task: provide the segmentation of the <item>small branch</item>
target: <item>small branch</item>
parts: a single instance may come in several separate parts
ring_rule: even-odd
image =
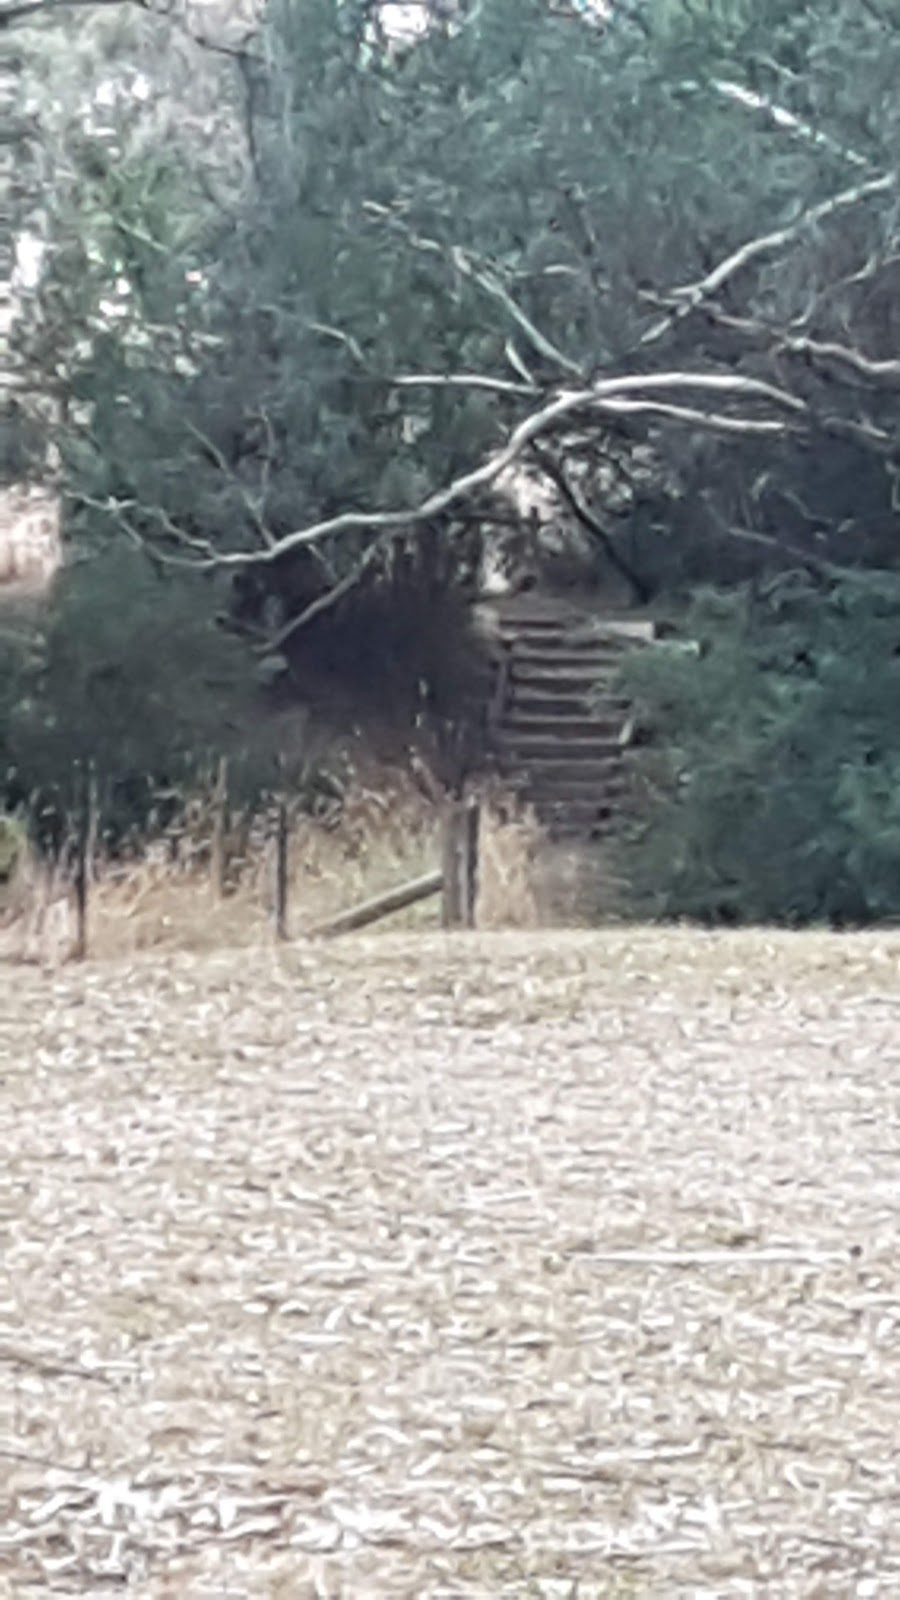
[[[573,361],[536,327],[505,288],[494,272],[476,267],[466,252],[455,246],[451,252],[451,259],[462,275],[468,277],[499,303],[528,339],[537,353],[571,376],[584,377],[584,367]]]
[[[883,457],[893,455],[896,448],[895,434],[891,431],[879,427],[867,419],[855,419],[829,414],[815,416],[815,424],[821,432],[839,437],[850,438]]]
[[[810,338],[785,336],[780,342],[778,348],[793,354],[802,354],[821,361],[832,362],[849,368],[861,376],[879,383],[900,380],[900,359],[890,358],[879,360],[867,356],[856,348],[825,341],[818,341]]]
[[[188,534],[176,524],[161,507],[144,507],[134,500],[116,500],[111,497],[104,500],[80,492],[69,495],[74,505],[88,507],[111,517],[135,545],[153,558],[171,566],[196,570],[208,569],[216,565],[219,554],[211,542]],[[154,517],[161,523],[166,534],[175,541],[196,553],[197,559],[180,558],[160,549],[155,545],[149,546],[147,540],[126,514],[130,511],[137,511],[142,516]]]
[[[773,419],[747,419],[714,412],[704,412],[698,409],[649,400],[615,399],[600,403],[600,408],[615,415],[649,414],[702,427],[713,431],[741,435],[780,435],[787,431],[787,423]]]
[[[528,368],[524,360],[511,338],[507,338],[504,343],[504,353],[510,365],[522,380],[526,384],[537,391],[539,387],[533,375]]]
[[[187,429],[210,455],[218,468],[236,489],[264,545],[270,549],[274,547],[276,540],[265,520],[262,510],[262,504],[258,505],[249,491],[240,481],[219,447],[201,430],[194,424],[188,420],[186,424]],[[264,463],[261,500],[264,504],[266,491],[267,471]],[[262,419],[267,429],[267,438],[271,443],[271,426],[264,413]]]
[[[354,336],[336,327],[316,321],[310,321],[306,324],[310,331],[317,333],[321,336],[340,343],[348,349],[354,360],[358,365],[367,370],[369,367],[360,344]]]
[[[891,28],[895,31],[900,30],[900,20],[896,15],[890,16],[881,10],[874,0],[860,0],[863,7],[873,19],[881,26],[885,28]]]
[[[425,387],[479,389],[502,394],[526,397],[534,397],[545,391],[532,380],[519,382],[472,373],[453,373],[449,374],[414,374],[402,375],[390,380],[392,388],[420,388]]]
[[[391,208],[375,201],[364,201],[363,208],[368,214],[399,229],[414,248],[429,254],[449,259],[460,275],[474,283],[499,303],[524,334],[536,352],[560,370],[572,377],[584,378],[584,369],[570,358],[539,330],[506,289],[494,271],[487,265],[479,265],[472,254],[458,246],[445,246],[438,240],[413,232]]]
[[[334,607],[361,582],[366,573],[375,562],[389,535],[382,534],[367,550],[355,566],[329,589],[307,605],[304,609],[288,622],[266,643],[265,653],[277,652],[296,634],[318,617]]]
[[[645,347],[656,342],[739,272],[756,259],[770,254],[793,242],[804,230],[876,195],[890,192],[900,182],[900,172],[892,171],[851,187],[805,210],[790,224],[749,241],[730,254],[702,279],[693,284],[673,289],[671,293],[681,304],[646,330],[639,341],[639,347]]]
[[[785,107],[772,100],[767,96],[730,80],[712,79],[709,84],[716,93],[749,109],[763,112],[775,128],[827,150],[855,166],[865,168],[870,165],[866,158],[850,147],[844,145],[830,135],[808,123]]]

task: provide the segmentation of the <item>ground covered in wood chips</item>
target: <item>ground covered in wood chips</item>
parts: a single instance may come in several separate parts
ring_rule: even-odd
[[[332,944],[69,967],[53,976],[0,967],[0,1593],[212,1597],[448,1597],[886,1596],[900,1593],[900,938],[625,932],[375,937]]]

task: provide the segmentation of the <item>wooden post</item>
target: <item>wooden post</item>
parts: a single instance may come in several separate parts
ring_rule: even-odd
[[[480,832],[480,808],[473,796],[466,802],[462,833],[462,857],[461,861],[463,926],[470,929],[475,928],[477,906]]]
[[[288,854],[289,834],[287,799],[282,795],[279,799],[276,819],[274,867],[274,918],[276,939],[283,941],[288,939]]]
[[[214,891],[219,900],[224,898],[226,884],[227,866],[228,761],[223,755],[219,760],[215,785],[212,799],[213,809],[211,851],[211,878]]]
[[[476,916],[480,811],[475,799],[454,797],[448,802],[444,823],[442,872],[443,884],[442,924],[445,929],[474,927]]]
[[[447,930],[457,928],[462,924],[460,857],[460,845],[462,808],[460,800],[453,796],[447,803],[444,817],[442,851],[442,870],[443,890],[441,919],[443,928]]]
[[[93,763],[89,762],[82,770],[80,787],[74,880],[76,927],[73,955],[75,960],[84,960],[88,952],[88,914],[89,884],[92,873],[92,857],[98,830],[97,807],[97,784]]]

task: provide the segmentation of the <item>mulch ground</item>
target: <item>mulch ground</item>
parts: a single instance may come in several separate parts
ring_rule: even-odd
[[[900,938],[619,932],[361,938],[325,945],[91,964],[52,975],[0,966],[0,1593],[212,1597],[447,1597],[884,1596],[900,1593]]]

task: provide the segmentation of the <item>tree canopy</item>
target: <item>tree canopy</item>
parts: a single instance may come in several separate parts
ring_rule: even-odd
[[[605,18],[533,0],[431,6],[431,28],[408,45],[378,28],[379,8],[354,0],[276,0],[241,32],[211,11],[202,45],[189,17],[108,8],[55,14],[26,55],[33,96],[53,78],[56,110],[38,134],[43,180],[38,226],[47,250],[23,334],[22,371],[54,405],[72,518],[152,544],[164,559],[278,572],[266,589],[288,591],[282,620],[296,620],[290,585],[303,565],[303,594],[316,599],[417,528],[482,513],[503,460],[572,476],[603,504],[604,461],[627,485],[625,544],[652,584],[677,572],[750,571],[769,555],[808,561],[890,561],[895,524],[898,276],[898,26],[885,6],[781,3],[614,5]]]

